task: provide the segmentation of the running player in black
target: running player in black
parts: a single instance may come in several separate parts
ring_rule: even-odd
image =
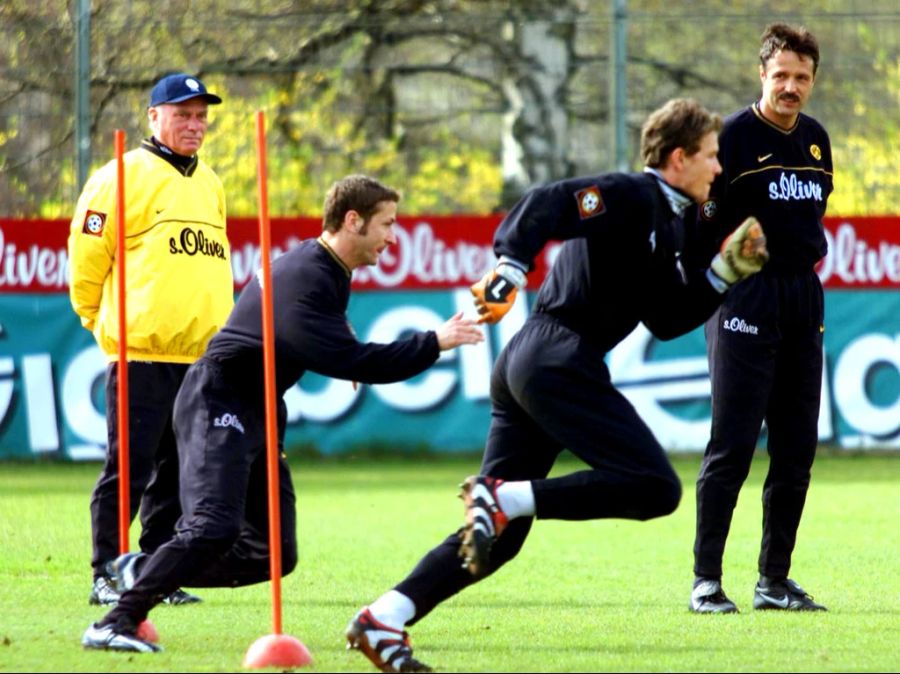
[[[161,650],[156,645],[137,637],[136,630],[153,606],[179,586],[235,587],[269,580],[269,568],[264,382],[260,287],[258,276],[244,289],[223,329],[213,337],[204,356],[188,370],[175,403],[174,424],[178,448],[183,512],[175,537],[150,556],[138,552],[119,556],[112,565],[116,582],[123,592],[117,606],[85,632],[81,642],[86,648],[146,652]],[[283,442],[286,416],[283,394],[309,370],[331,377],[369,383],[399,382],[422,372],[436,361],[441,351],[484,340],[477,322],[455,315],[435,331],[420,332],[392,343],[358,343],[346,317],[353,268],[375,264],[383,250],[397,241],[393,231],[399,194],[368,177],[350,176],[332,185],[325,202],[322,236],[304,242],[272,262],[279,442]],[[279,462],[283,575],[290,573],[297,563],[294,492],[284,454]]]
[[[694,584],[689,607],[698,613],[731,613],[738,609],[721,588],[723,553],[739,491],[749,471],[764,419],[768,429],[769,470],[763,489],[763,532],[753,607],[758,609],[825,610],[788,576],[816,449],[823,362],[823,289],[813,266],[827,253],[822,220],[832,188],[833,167],[829,137],[819,122],[801,112],[814,86],[819,59],[818,43],[809,31],[775,23],[764,30],[760,54],[761,99],[727,118],[720,139],[720,159],[723,169],[701,214],[723,233],[750,215],[764,223],[771,259],[762,272],[730,293],[706,326],[712,393],[712,429],[697,483],[697,517],[694,550]]]
[[[405,627],[422,619],[441,602],[493,572],[517,555],[535,518],[574,520],[605,518],[649,519],[672,513],[681,499],[681,485],[661,446],[625,397],[613,386],[603,357],[642,321],[659,338],[670,339],[702,324],[719,304],[729,286],[762,267],[766,246],[758,223],[750,219],[739,227],[713,261],[696,256],[698,231],[684,226],[683,213],[707,198],[712,181],[721,170],[716,156],[721,119],[690,100],[675,100],[649,116],[642,133],[642,156],[648,169],[638,174],[613,173],[565,180],[533,189],[515,205],[497,229],[493,243],[499,265],[472,288],[483,322],[497,322],[509,309],[537,255],[549,240],[565,240],[537,296],[533,313],[497,358],[491,381],[492,419],[480,473],[465,480],[466,526],[429,552],[406,579],[356,614],[346,632],[350,646],[361,650],[375,666],[386,671],[428,671],[428,667],[413,657]],[[566,447],[590,467],[563,477],[545,479],[559,454]]]

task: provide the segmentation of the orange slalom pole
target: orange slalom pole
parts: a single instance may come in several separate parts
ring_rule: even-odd
[[[114,139],[117,172],[116,213],[117,243],[116,258],[118,300],[118,357],[117,390],[118,447],[119,523],[119,552],[123,554],[129,551],[130,507],[129,421],[128,405],[127,334],[125,241],[126,237],[124,157],[125,131],[116,129]]]
[[[282,634],[281,585],[281,555],[280,486],[278,467],[278,448],[275,391],[275,368],[273,298],[271,278],[271,238],[268,208],[266,151],[265,121],[263,110],[256,113],[256,122],[258,157],[259,228],[262,277],[262,323],[264,368],[266,425],[268,495],[268,508],[270,527],[270,568],[272,587],[272,605],[273,633]]]
[[[280,483],[278,467],[278,446],[275,389],[275,353],[272,278],[270,261],[271,243],[267,188],[265,121],[263,111],[257,111],[256,118],[258,168],[259,218],[261,270],[262,331],[264,366],[266,446],[268,497],[270,569],[272,592],[273,633],[259,638],[250,647],[244,657],[243,666],[251,668],[277,667],[286,668],[302,667],[311,664],[312,659],[307,647],[294,637],[282,634],[281,580],[282,572],[282,558],[280,506]]]

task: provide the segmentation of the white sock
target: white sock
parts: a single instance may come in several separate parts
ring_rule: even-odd
[[[369,610],[375,619],[393,629],[403,630],[405,626],[415,615],[415,605],[409,597],[395,590],[390,590],[368,606]]]
[[[512,482],[503,482],[496,491],[498,502],[503,511],[510,520],[518,517],[535,515],[535,501],[531,481],[514,481]]]

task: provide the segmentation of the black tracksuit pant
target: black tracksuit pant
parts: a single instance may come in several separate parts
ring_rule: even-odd
[[[538,519],[585,520],[603,518],[649,519],[673,513],[681,498],[681,485],[661,446],[627,400],[612,386],[603,351],[595,348],[580,335],[543,314],[534,314],[503,350],[493,370],[491,383],[492,419],[480,473],[509,481],[532,480]],[[435,606],[474,582],[472,575],[462,568],[458,557],[459,539],[455,532],[424,556],[412,572],[395,589],[412,599],[416,607],[415,623],[429,613]],[[489,574],[494,572],[518,553],[530,530],[533,518],[523,517],[512,520],[492,548]],[[545,479],[559,454],[566,447],[591,468],[564,476]]]
[[[712,393],[712,429],[697,483],[697,519],[694,575],[721,578],[723,553],[739,491],[748,474],[764,418],[767,425],[770,465],[763,489],[763,533],[758,565],[760,573],[770,577],[787,577],[810,479],[810,473],[816,450],[823,363],[824,293],[815,272],[787,273],[766,269],[736,285],[706,326]]]
[[[178,465],[176,444],[172,424],[173,403],[189,365],[155,362],[128,362],[129,394],[128,398],[129,426],[130,522],[140,510],[142,530],[139,544],[142,551],[151,553],[173,536],[175,524],[181,514],[178,496]],[[94,579],[105,574],[105,564],[120,554],[118,494],[119,461],[118,416],[118,363],[112,363],[107,367],[106,384],[106,411],[108,434],[107,456],[91,497],[92,563]]]
[[[174,426],[177,438],[181,477],[180,497],[183,515],[177,524],[175,537],[162,546],[140,567],[138,579],[133,588],[123,594],[118,605],[102,620],[104,624],[115,623],[124,631],[133,631],[156,603],[179,587],[238,587],[270,579],[269,532],[266,462],[264,395],[261,388],[240,379],[230,380],[218,364],[203,357],[189,369],[175,404]],[[282,575],[290,574],[297,562],[295,496],[288,466],[282,455],[278,465],[281,525]],[[286,410],[283,401],[279,401],[279,437],[283,438]]]

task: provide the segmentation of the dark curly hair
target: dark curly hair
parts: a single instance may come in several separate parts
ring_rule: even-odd
[[[792,51],[798,55],[810,58],[813,63],[813,74],[816,75],[820,57],[818,42],[814,35],[804,27],[796,28],[783,23],[773,23],[766,27],[761,37],[761,45],[759,55],[761,65],[765,68],[768,61],[779,51]]]
[[[375,179],[364,175],[355,174],[347,176],[331,185],[324,202],[323,230],[327,231],[336,232],[340,229],[346,213],[351,210],[357,211],[366,223],[376,212],[379,204],[386,201],[399,202],[400,194],[395,190],[384,185]]]

